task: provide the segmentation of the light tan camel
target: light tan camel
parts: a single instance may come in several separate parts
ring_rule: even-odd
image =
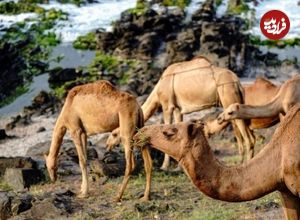
[[[152,125],[142,128],[134,137],[134,141],[136,145],[141,147],[150,144],[155,148],[169,155],[178,161],[197,188],[205,194],[213,198],[225,201],[236,202],[246,201],[256,199],[261,197],[276,190],[280,192],[283,204],[286,219],[293,220],[300,220],[300,137],[299,133],[300,129],[300,104],[296,104],[288,113],[274,134],[270,142],[252,159],[241,165],[231,166],[224,165],[216,158],[207,141],[203,131],[203,125],[195,123],[180,123],[172,125]]]
[[[245,93],[245,104],[250,105],[262,105],[268,102],[273,99],[281,87],[274,84],[266,79],[262,78],[257,78],[253,84],[243,86]],[[217,116],[223,112],[219,111],[211,115],[207,115],[203,120],[205,124],[205,132],[208,137],[213,134],[220,131],[229,125],[229,121],[225,121],[219,124],[217,120]],[[251,130],[271,127],[279,122],[279,115],[274,115],[276,116],[264,118],[252,119],[246,122]]]
[[[264,105],[255,106],[236,103],[231,105],[227,108],[219,115],[218,120],[219,123],[230,120],[235,119],[247,119],[256,118],[273,117],[281,114],[285,115],[290,108],[300,101],[300,76],[297,76],[287,81],[283,84],[275,97],[271,101]]]
[[[116,200],[120,200],[127,185],[131,173],[135,167],[135,162],[131,143],[133,134],[135,133],[137,127],[143,127],[143,114],[141,109],[134,96],[124,92],[119,91],[108,82],[103,80],[88,84],[74,87],[69,92],[64,105],[55,125],[53,133],[52,140],[48,156],[45,156],[46,164],[51,180],[55,181],[57,177],[57,167],[58,155],[63,138],[67,130],[69,131],[77,150],[80,166],[82,173],[82,179],[81,190],[79,196],[85,198],[88,194],[87,147],[87,136],[111,131],[120,126],[120,136],[125,149],[126,165],[125,175],[118,194]],[[143,199],[148,201],[149,197],[151,180],[151,171],[152,161],[148,149],[144,149],[142,153],[145,165],[147,182]]]
[[[200,56],[190,61],[182,62],[170,65],[163,73],[160,79],[142,107],[144,115],[144,120],[147,121],[154,113],[159,106],[162,106],[164,122],[166,124],[172,124],[172,114],[176,123],[183,120],[183,114],[199,111],[214,106],[221,104],[225,108],[233,103],[244,103],[243,90],[238,78],[234,73],[227,69],[213,66],[206,58]],[[248,127],[245,124],[243,120],[237,120],[232,123],[236,134],[240,134],[237,137],[239,149],[244,149],[244,144],[247,148],[248,158],[253,158],[255,139]],[[169,166],[169,156],[165,154],[165,158],[163,163],[161,169],[167,170]],[[110,136],[110,143],[114,143],[112,135]],[[244,159],[244,151],[240,151],[243,157]]]

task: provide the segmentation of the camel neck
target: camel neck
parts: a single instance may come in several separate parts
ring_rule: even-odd
[[[277,116],[282,109],[281,108],[279,104],[278,106],[277,100],[275,100],[265,105],[259,106],[254,106],[242,104],[239,105],[239,109],[238,111],[239,117],[236,118],[239,118],[248,119],[257,118],[261,118]]]
[[[280,173],[278,166],[270,166],[276,161],[280,162],[280,156],[279,152],[267,145],[262,151],[246,164],[235,166],[226,166],[216,159],[207,143],[205,149],[207,152],[203,153],[191,151],[181,160],[181,164],[195,185],[205,194],[213,198],[226,201],[235,202],[245,201],[255,199],[260,197],[275,190]]]

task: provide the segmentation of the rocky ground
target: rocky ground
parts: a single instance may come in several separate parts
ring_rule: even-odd
[[[157,152],[151,152],[155,162],[153,177],[152,201],[142,203],[138,199],[142,194],[145,184],[145,179],[140,155],[136,151],[136,156],[138,160],[138,167],[130,181],[122,202],[116,204],[113,200],[121,182],[125,163],[122,148],[116,148],[113,153],[105,153],[105,142],[107,133],[89,138],[89,163],[91,192],[88,199],[80,199],[75,196],[80,187],[81,179],[76,150],[68,134],[65,136],[59,159],[59,180],[55,184],[50,183],[47,177],[27,186],[11,179],[15,179],[18,174],[15,169],[12,174],[14,178],[10,178],[6,171],[2,171],[0,199],[1,211],[1,219],[8,217],[12,219],[149,219],[283,219],[283,215],[280,200],[277,193],[273,193],[261,199],[252,202],[238,203],[229,203],[217,201],[206,197],[195,188],[183,172],[163,172],[159,170],[159,166],[162,161],[162,155]],[[23,166],[26,170],[37,169],[44,177],[46,173],[44,167],[43,153],[48,151],[50,144],[52,132],[57,114],[52,115],[32,116],[28,125],[17,124],[6,132],[7,137],[0,141],[0,148],[1,156],[21,156],[22,160],[28,161],[27,157],[31,157],[35,162],[14,162],[6,166],[18,167]],[[240,159],[237,153],[236,142],[229,127],[227,130],[211,138],[210,143],[217,157],[225,163],[230,165],[239,163]],[[275,128],[256,131],[257,141],[256,151],[260,150],[264,144],[268,142]],[[185,117],[185,121],[202,117],[204,113],[195,113]],[[160,123],[161,115],[157,113],[148,123]],[[7,125],[12,120],[8,118],[1,118],[0,123],[1,127]],[[0,169],[4,163],[0,157]],[[29,172],[26,177],[37,174]],[[175,161],[171,166],[176,167]]]

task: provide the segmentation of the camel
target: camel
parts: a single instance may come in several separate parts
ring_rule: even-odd
[[[250,105],[261,105],[271,100],[276,95],[280,88],[281,87],[276,85],[264,78],[259,77],[255,80],[253,84],[243,86],[245,94],[245,104]],[[223,129],[228,125],[229,125],[229,121],[225,121],[219,124],[217,120],[217,116],[223,112],[218,111],[210,115],[205,116],[202,120],[205,124],[205,132],[207,137]],[[246,122],[250,129],[250,130],[266,128],[270,127],[276,124],[280,121],[280,115],[276,115],[272,117],[252,119]]]
[[[280,114],[285,115],[290,108],[300,101],[300,76],[298,75],[282,84],[282,85],[277,94],[271,101],[266,104],[254,106],[255,105],[248,105],[236,103],[231,105],[225,109],[223,113],[218,116],[218,122],[221,123],[234,119],[246,119],[257,118],[272,117],[276,116]]]
[[[74,87],[68,94],[64,105],[55,125],[52,138],[49,154],[45,156],[46,164],[49,175],[52,181],[57,180],[57,167],[58,155],[64,135],[68,129],[69,131],[77,150],[82,176],[81,190],[78,197],[88,197],[87,145],[87,137],[94,134],[108,132],[113,130],[120,126],[120,137],[125,149],[126,166],[125,175],[116,199],[117,201],[121,200],[124,191],[126,187],[131,173],[135,167],[135,162],[131,143],[133,134],[135,133],[137,127],[143,127],[143,114],[141,109],[134,96],[118,90],[111,84],[107,81],[102,80],[96,82]],[[143,199],[148,201],[149,197],[151,180],[151,171],[152,161],[148,149],[144,149],[142,155],[144,160],[147,177],[147,181]]]
[[[293,220],[300,219],[300,146],[300,138],[299,134],[300,126],[300,104],[297,104],[288,112],[283,121],[276,130],[271,140],[255,157],[243,164],[232,166],[226,166],[215,157],[213,152],[210,147],[203,130],[203,124],[191,123],[183,122],[171,125],[154,125],[146,126],[139,131],[134,137],[135,145],[141,147],[150,145],[154,148],[166,153],[179,162],[196,187],[206,195],[215,199],[232,202],[239,202],[253,200],[277,190],[280,192],[286,220]]]
[[[142,106],[145,122],[152,116],[159,106],[162,106],[164,122],[166,124],[172,124],[172,115],[174,115],[175,122],[181,122],[184,114],[202,110],[208,108],[221,104],[225,108],[234,102],[243,103],[244,100],[242,87],[238,78],[234,73],[227,69],[214,66],[206,58],[199,56],[190,61],[181,62],[170,65],[163,73],[150,95]],[[244,149],[244,144],[247,148],[247,154],[249,159],[253,157],[254,151],[254,144],[255,140],[253,135],[245,124],[243,120],[237,120],[232,122],[237,137],[239,149]],[[170,157],[166,154],[161,169],[168,170]],[[112,135],[110,136],[110,143],[118,144],[117,140],[114,143]],[[241,150],[242,157],[244,158],[244,151]]]

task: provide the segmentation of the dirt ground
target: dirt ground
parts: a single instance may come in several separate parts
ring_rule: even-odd
[[[181,172],[164,172],[156,168],[153,173],[151,201],[142,203],[139,199],[143,192],[145,184],[145,176],[143,172],[131,177],[122,202],[116,203],[113,201],[123,177],[115,178],[90,178],[90,196],[86,199],[80,199],[76,197],[75,193],[79,191],[81,182],[81,175],[67,175],[59,178],[58,182],[53,184],[48,182],[32,186],[29,191],[35,198],[34,206],[37,209],[43,209],[42,202],[49,198],[55,198],[53,201],[61,205],[55,205],[64,211],[52,213],[50,209],[45,208],[43,219],[150,219],[187,219],[191,220],[228,219],[259,219],[263,220],[272,219],[283,219],[283,213],[279,194],[275,192],[255,201],[239,203],[231,203],[214,200],[209,198],[196,189],[186,175]],[[240,164],[240,158],[232,131],[229,128],[224,131],[210,138],[210,143],[217,157],[228,165]],[[257,138],[256,153],[268,142],[276,128],[274,128],[264,129],[255,132]],[[54,121],[51,117],[48,122],[38,119],[47,127],[47,131],[51,133]],[[28,214],[33,217],[32,209],[12,219],[28,219]],[[36,138],[36,142],[48,140],[52,135],[47,134],[42,137]],[[18,141],[31,137],[30,132],[23,131],[23,138]],[[60,194],[64,194],[64,199],[55,197]],[[161,119],[158,117],[149,123],[157,122]],[[40,126],[35,125],[33,131],[34,130]],[[173,161],[173,168],[177,164]]]

